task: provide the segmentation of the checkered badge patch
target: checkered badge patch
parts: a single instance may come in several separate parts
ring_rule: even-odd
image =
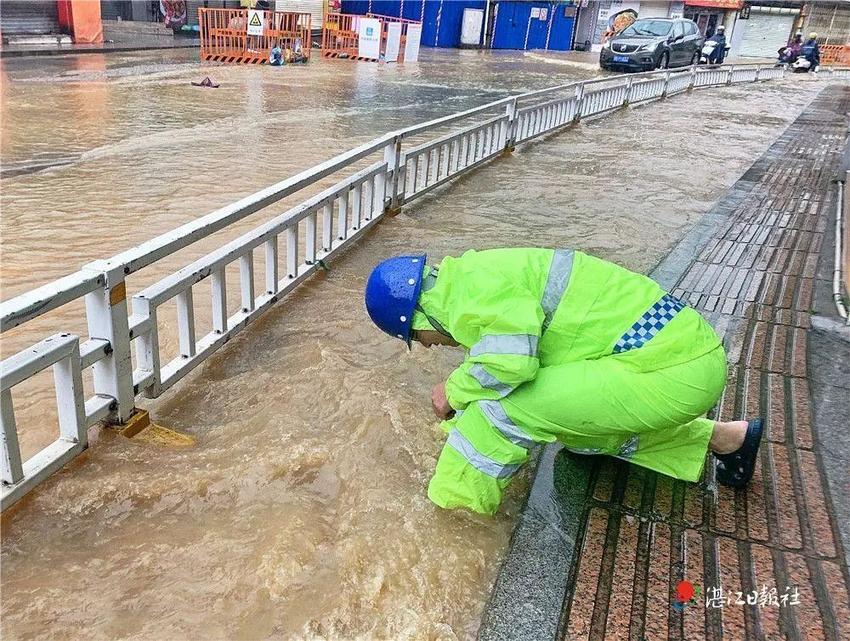
[[[641,347],[650,340],[680,311],[686,306],[683,302],[667,294],[666,294],[635,322],[629,330],[618,340],[613,349],[614,353],[620,353]]]

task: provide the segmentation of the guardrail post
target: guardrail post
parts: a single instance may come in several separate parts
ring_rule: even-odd
[[[116,265],[107,260],[100,260],[84,266],[82,270],[103,274],[106,284],[85,296],[85,302],[89,337],[110,341],[109,353],[102,359],[93,365],[94,385],[95,393],[112,397],[116,403],[115,411],[110,420],[119,423],[125,423],[134,412],[134,391],[130,344],[128,313],[123,265]]]
[[[516,98],[506,105],[506,116],[508,120],[506,127],[506,132],[504,146],[504,151],[510,153],[514,151],[516,144],[518,117],[517,119],[518,103]]]
[[[664,84],[662,93],[661,98],[663,99],[668,97],[668,86],[671,75],[671,70],[666,70],[664,77]]]
[[[760,66],[757,66],[755,70],[754,81],[754,82],[758,82],[760,78],[760,74],[761,68]]]
[[[734,69],[734,66],[730,66],[727,73],[727,78],[725,84],[727,85],[731,85],[732,83],[732,77]]]
[[[402,156],[401,151],[402,135],[394,136],[393,141],[385,147],[384,154],[384,159],[387,164],[387,172],[392,171],[392,178],[389,187],[389,192],[390,196],[388,209],[385,203],[383,205],[385,212],[392,215],[396,214],[400,211],[403,198],[404,180],[399,176],[402,170],[401,161]],[[402,193],[399,192],[399,185],[401,185]]]
[[[691,65],[689,78],[689,82],[687,90],[688,92],[692,92],[695,86],[696,77],[697,69],[697,65]]]
[[[15,484],[24,479],[21,456],[11,394],[11,389],[3,389],[0,393],[0,430],[2,430],[2,444],[0,444],[0,481],[9,485]]]
[[[161,378],[158,335],[157,312],[156,307],[152,305],[150,300],[136,295],[133,300],[133,312],[150,320],[150,330],[135,339],[137,364],[142,374],[150,376],[150,381],[138,392],[143,392],[147,398],[157,398],[161,393]],[[228,328],[225,275],[223,268],[212,273],[213,325],[215,331],[220,334],[226,333]]]
[[[581,120],[583,107],[584,97],[584,82],[576,87],[576,105],[574,119],[573,118],[574,124],[578,124]]]
[[[624,98],[622,106],[626,107],[630,104],[632,89],[633,81],[632,77],[627,79],[626,89],[624,93]]]

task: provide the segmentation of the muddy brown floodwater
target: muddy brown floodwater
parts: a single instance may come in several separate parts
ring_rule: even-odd
[[[158,422],[197,437],[191,449],[166,449],[95,431],[92,449],[2,516],[2,634],[4,639],[465,639],[473,637],[529,479],[520,476],[495,519],[435,509],[424,492],[444,438],[429,410],[429,391],[462,357],[455,350],[407,350],[372,327],[362,307],[362,288],[369,269],[386,255],[425,250],[433,260],[471,248],[524,245],[576,247],[645,272],[782,131],[822,85],[793,78],[780,82],[697,92],[610,116],[527,145],[407,207],[333,264],[331,272],[296,291],[161,398],[146,404]],[[150,238],[390,129],[469,107],[507,94],[591,76],[597,72],[553,57],[425,50],[421,64],[405,68],[320,59],[300,68],[200,67],[193,52],[93,55],[2,61],[2,282],[4,299]],[[35,383],[14,396],[26,455],[52,438],[50,394]],[[82,327],[82,309],[71,306],[4,336],[4,356],[57,331]],[[187,84],[209,74],[222,88],[202,91]],[[167,264],[138,281],[143,286],[176,267]]]

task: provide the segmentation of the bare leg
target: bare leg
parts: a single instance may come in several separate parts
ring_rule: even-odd
[[[748,421],[734,421],[732,422],[716,422],[712,434],[709,444],[710,449],[717,454],[727,454],[735,451],[743,445],[747,431]]]

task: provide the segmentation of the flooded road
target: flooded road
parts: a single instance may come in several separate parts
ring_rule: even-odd
[[[332,265],[331,271],[295,292],[149,407],[157,422],[197,437],[192,449],[160,449],[101,432],[90,450],[2,517],[2,635],[10,639],[464,639],[473,637],[528,480],[518,478],[497,518],[441,511],[429,503],[424,491],[444,438],[428,407],[429,391],[462,357],[456,350],[406,349],[371,326],[362,305],[362,289],[369,269],[384,256],[422,250],[433,260],[468,249],[522,244],[576,247],[645,272],[782,131],[822,85],[793,78],[781,82],[697,92],[627,111],[527,145],[405,208]],[[76,269],[83,263],[116,253],[382,133],[517,92],[588,77],[594,72],[540,57],[426,50],[415,69],[326,60],[297,68],[199,67],[190,51],[3,61],[2,152],[2,282],[4,299]],[[23,446],[29,454],[51,438],[49,394],[37,381],[15,396]],[[80,306],[71,305],[4,337],[4,356],[61,329],[85,328]],[[131,286],[144,286],[215,246],[201,243],[175,260],[145,271]],[[222,88],[196,89],[187,84],[209,74]]]

